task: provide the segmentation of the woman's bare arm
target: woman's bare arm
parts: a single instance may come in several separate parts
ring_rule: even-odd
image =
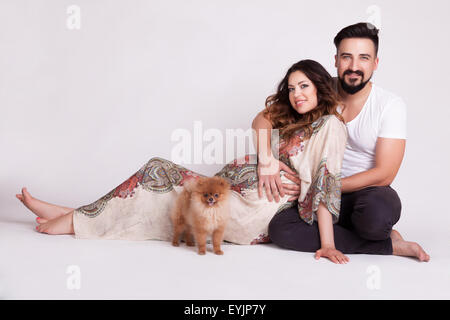
[[[332,215],[323,203],[321,202],[318,209],[317,214],[319,232],[320,236],[321,248],[316,252],[315,257],[317,260],[321,257],[325,257],[329,258],[332,262],[337,263],[345,263],[349,261],[349,258],[347,257],[341,252],[335,248],[334,235],[334,231],[332,219]]]
[[[256,141],[254,141],[257,152],[258,158],[260,157],[260,154],[265,154],[268,156],[272,156],[271,149],[271,141],[270,141],[272,126],[271,122],[263,116],[263,110],[257,114],[252,123],[252,129],[255,130],[256,136]],[[267,143],[263,144],[261,139],[258,138],[262,136],[263,133],[265,135],[265,139]]]

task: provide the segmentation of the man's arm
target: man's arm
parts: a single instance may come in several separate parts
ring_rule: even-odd
[[[356,191],[371,186],[387,186],[392,183],[397,174],[403,159],[405,150],[406,140],[404,139],[378,138],[377,141],[375,155],[375,167],[371,169],[342,179],[342,192],[344,193]]]

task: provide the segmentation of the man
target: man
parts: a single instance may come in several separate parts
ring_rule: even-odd
[[[373,84],[370,80],[379,63],[378,52],[378,30],[370,23],[359,23],[345,28],[336,35],[334,42],[336,47],[335,64],[338,76],[336,86],[345,107],[341,113],[346,123],[349,136],[343,161],[341,209],[338,223],[333,226],[336,249],[346,253],[390,254],[416,257],[421,261],[429,261],[429,256],[417,243],[405,241],[392,227],[400,219],[401,203],[397,194],[390,186],[400,167],[404,155],[406,138],[406,107],[401,98]],[[316,222],[310,227],[299,218],[296,206],[284,210],[274,216],[269,226],[269,236],[274,243],[282,247],[300,251],[316,252],[316,258],[320,258],[320,237]],[[260,194],[264,186],[268,197],[272,201],[272,193],[278,202],[279,195],[290,194],[292,199],[298,197],[300,181],[297,176],[285,175],[297,184],[296,189],[287,184],[280,184],[279,171],[274,175],[260,176],[259,186]],[[260,114],[253,121],[253,129],[270,128],[270,122]],[[280,170],[288,171],[285,165],[280,162],[279,166]]]

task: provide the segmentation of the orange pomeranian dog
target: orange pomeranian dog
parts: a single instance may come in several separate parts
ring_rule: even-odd
[[[179,239],[184,231],[187,246],[194,246],[196,240],[198,248],[198,254],[203,255],[206,253],[206,241],[208,236],[212,236],[213,248],[215,254],[222,255],[223,253],[220,247],[229,215],[229,206],[230,184],[222,177],[215,176],[213,177],[201,177],[197,179],[192,179],[185,182],[183,190],[178,196],[171,214],[171,218],[174,228],[174,232],[172,244],[179,247]]]

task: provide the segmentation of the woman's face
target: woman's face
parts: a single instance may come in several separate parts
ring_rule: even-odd
[[[299,71],[295,71],[290,74],[288,79],[288,83],[289,99],[292,106],[299,114],[304,114],[310,111],[315,108],[318,104],[317,97],[317,90],[315,86],[306,76],[303,72]]]

